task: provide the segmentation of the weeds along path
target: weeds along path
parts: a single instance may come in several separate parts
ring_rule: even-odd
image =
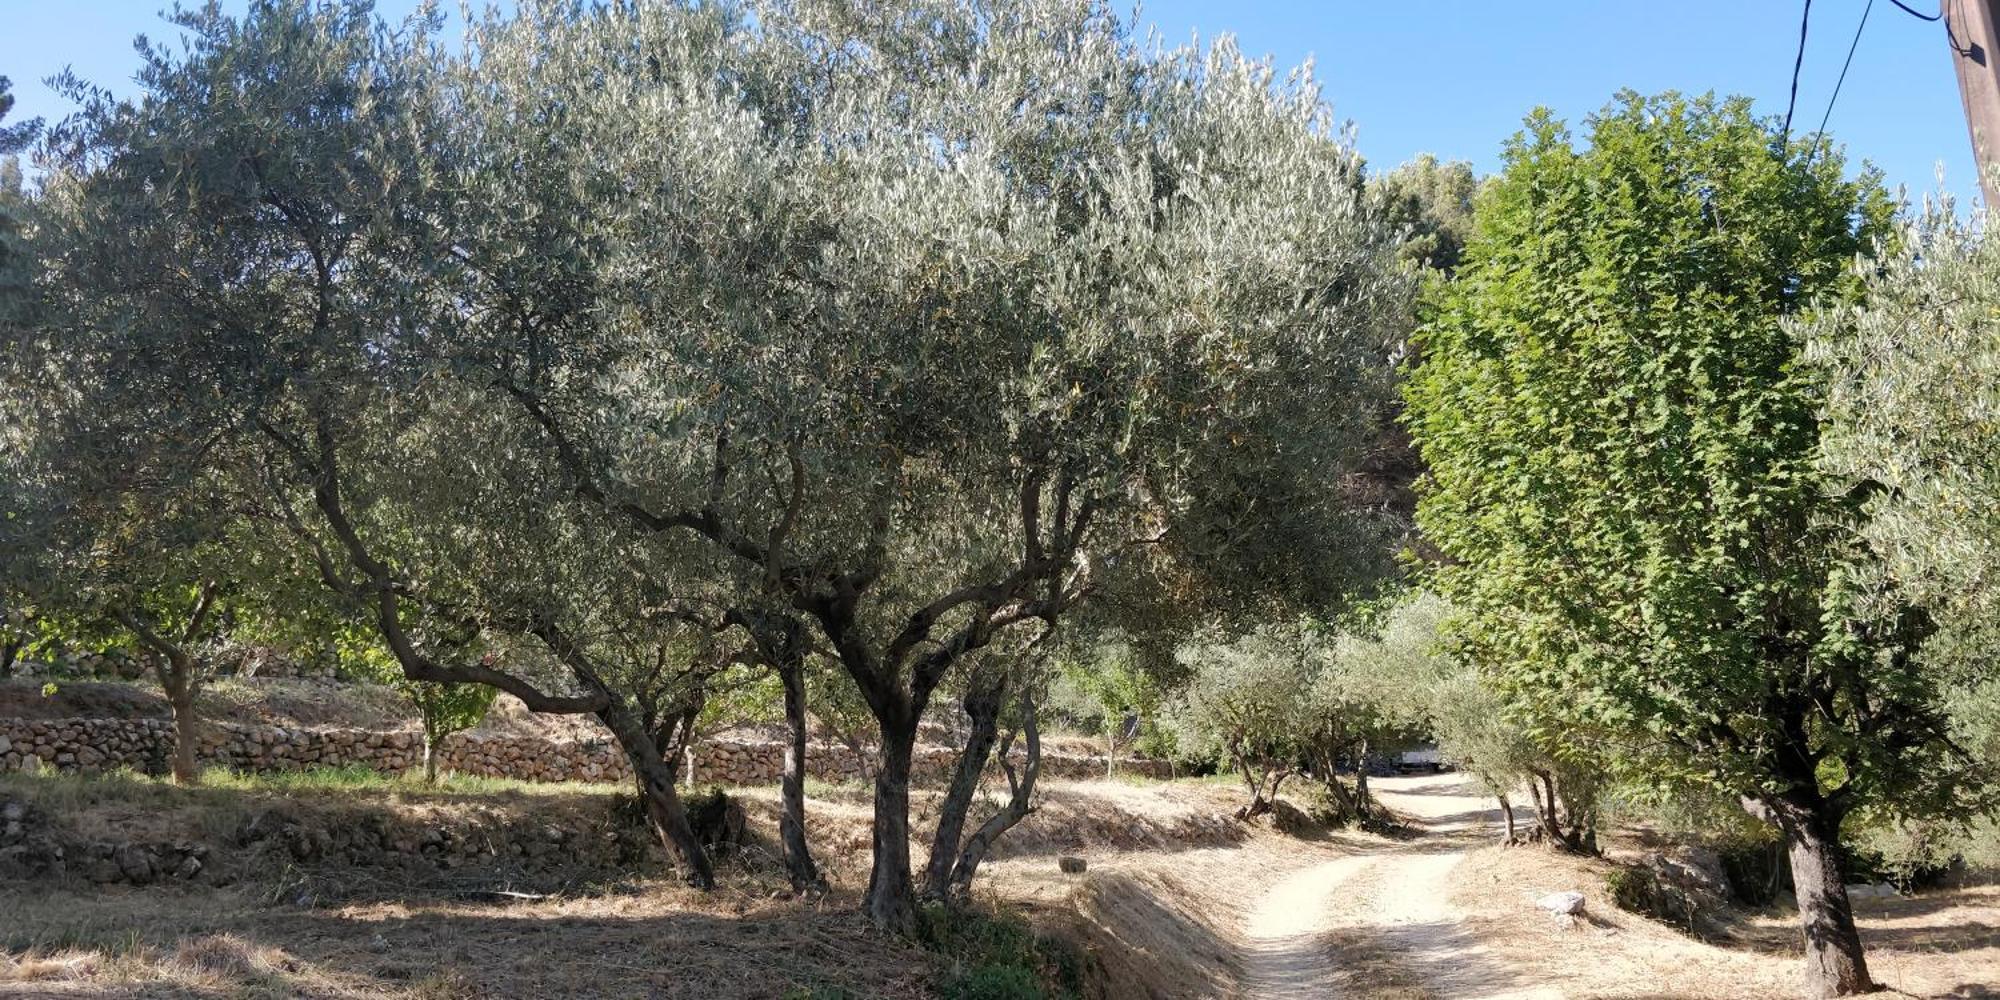
[[[1561,997],[1558,991],[1529,985],[1519,971],[1499,960],[1468,930],[1449,898],[1453,875],[1469,849],[1482,845],[1498,818],[1470,781],[1457,777],[1386,779],[1376,789],[1386,804],[1419,824],[1423,834],[1408,842],[1381,842],[1354,854],[1299,870],[1271,886],[1248,911],[1240,991],[1245,998],[1367,998],[1541,1000]]]

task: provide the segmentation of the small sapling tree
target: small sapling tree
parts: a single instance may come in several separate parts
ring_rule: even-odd
[[[497,693],[496,689],[486,685],[418,682],[404,679],[396,683],[396,689],[418,711],[423,737],[423,774],[425,783],[435,785],[439,779],[440,758],[445,740],[452,735],[476,727],[485,717]]]

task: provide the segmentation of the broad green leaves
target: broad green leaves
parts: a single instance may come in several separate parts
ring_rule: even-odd
[[[1476,230],[1455,283],[1443,290],[1406,386],[1411,428],[1431,469],[1418,512],[1427,536],[1450,561],[1439,582],[1463,612],[1468,648],[1545,722],[1544,740],[1583,730],[1618,734],[1636,770],[1664,780],[1713,782],[1734,793],[1783,792],[1919,805],[1951,770],[1918,765],[1938,705],[1912,655],[1923,628],[1901,609],[1856,607],[1857,569],[1871,558],[1853,538],[1854,505],[1831,491],[1818,465],[1823,379],[1801,361],[1802,344],[1787,318],[1852,303],[1861,289],[1852,265],[1889,234],[1890,205],[1871,171],[1844,180],[1840,160],[1783,148],[1743,101],[1625,96],[1588,122],[1587,148],[1543,113],[1509,146],[1506,170],[1479,197]]]

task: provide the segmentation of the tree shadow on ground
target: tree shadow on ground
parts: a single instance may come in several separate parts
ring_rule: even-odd
[[[1539,985],[1545,982],[1490,955],[1478,937],[1462,922],[1451,921],[1398,924],[1391,927],[1345,927],[1320,936],[1318,946],[1331,950],[1341,971],[1341,995],[1423,1000],[1434,997],[1489,996]],[[1319,996],[1323,993],[1301,993],[1297,996]]]
[[[249,995],[381,997],[776,998],[813,989],[892,998],[929,996],[937,966],[935,959],[912,944],[874,932],[847,897],[813,906],[717,896],[703,901],[717,912],[676,909],[658,898],[478,906],[381,905],[319,909],[209,906],[176,920],[157,911],[170,901],[148,901],[147,911],[128,911],[122,927],[110,913],[94,915],[89,936],[77,935],[71,947],[93,951],[86,980],[46,981],[48,995],[114,997],[171,996],[233,998]],[[34,996],[39,984],[0,979],[0,994]]]

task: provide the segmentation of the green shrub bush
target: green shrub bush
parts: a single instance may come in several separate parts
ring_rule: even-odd
[[[976,967],[947,984],[941,994],[946,1000],[1043,1000],[1047,995],[1032,969],[1016,964],[989,964]]]
[[[948,1000],[1054,1000],[1080,996],[1083,980],[1082,963],[1074,950],[1059,941],[1039,935],[1020,918],[971,908],[933,904],[924,908],[919,918],[918,941],[928,950],[945,957],[949,964],[940,986],[940,994]]]
[[[1614,903],[1622,909],[1649,917],[1691,933],[1698,929],[1699,908],[1689,895],[1663,882],[1652,869],[1640,867],[1621,868],[1611,871],[1606,878],[1607,889]]]

